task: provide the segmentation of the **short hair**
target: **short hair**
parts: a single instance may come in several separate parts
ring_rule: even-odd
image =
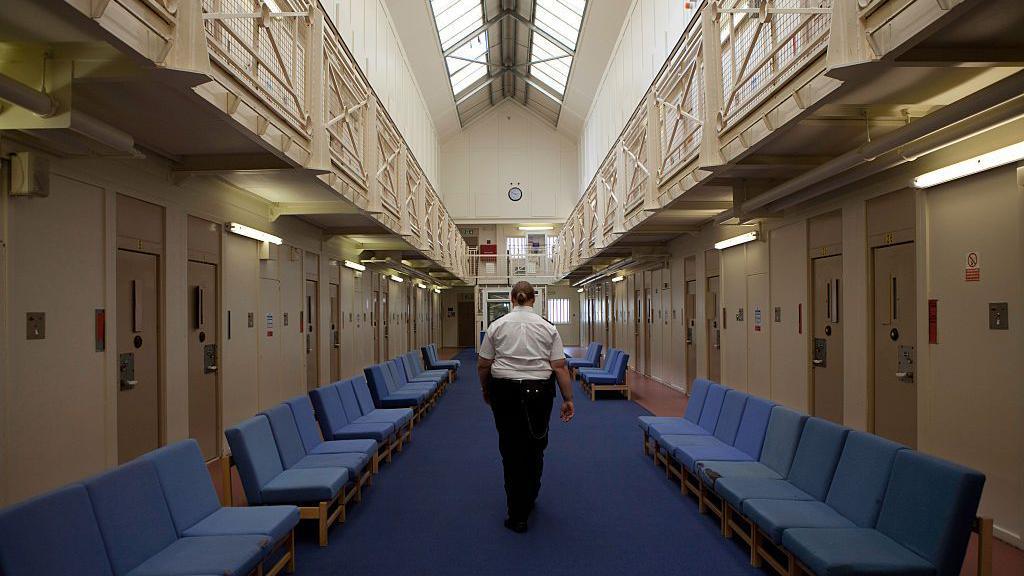
[[[510,299],[517,305],[524,305],[528,302],[534,301],[536,296],[534,287],[528,281],[518,281],[512,288],[510,294]]]

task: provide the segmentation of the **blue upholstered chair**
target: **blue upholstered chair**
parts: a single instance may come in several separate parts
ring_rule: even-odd
[[[600,389],[607,390],[613,390],[625,392],[627,399],[631,399],[631,391],[626,381],[626,373],[629,357],[627,353],[620,353],[613,361],[607,372],[603,373],[597,373],[583,372],[581,375],[584,385],[589,388],[592,401],[596,399],[596,391]]]
[[[434,395],[438,389],[438,384],[432,380],[417,380],[413,381],[408,378],[406,374],[404,364],[400,358],[395,358],[384,363],[391,377],[390,381],[387,381],[389,388],[392,392],[421,391],[428,393],[428,399],[432,400]]]
[[[395,435],[395,426],[385,422],[366,422],[354,423],[350,421],[341,402],[341,398],[336,388],[331,386],[310,390],[309,394],[324,438],[333,440],[371,438],[383,445],[390,445]]]
[[[268,536],[255,534],[179,537],[155,467],[150,460],[139,459],[84,481],[114,576],[165,576],[169,574],[219,574],[245,576],[258,565],[266,553]],[[83,570],[74,570],[67,573],[80,574]],[[59,520],[59,515],[50,521]]]
[[[411,428],[414,414],[413,410],[408,408],[378,409],[371,406],[369,409],[364,409],[359,401],[356,390],[356,379],[340,381],[333,386],[341,396],[342,405],[350,421],[354,423],[367,422],[386,422],[394,425],[396,429],[400,431],[406,428]],[[366,385],[365,380],[360,377],[360,387],[365,389]]]
[[[437,369],[429,370],[424,368],[419,357],[415,351],[410,351],[401,357],[409,380],[424,380],[437,382],[439,386],[443,388],[451,378],[451,371],[444,369]]]
[[[659,427],[669,425],[680,424],[687,429],[693,429],[697,426],[709,387],[713,383],[698,377],[692,384],[683,417],[638,416],[638,425],[645,434],[645,440],[649,430],[653,427]]]
[[[716,383],[709,383],[700,415],[695,426],[688,420],[654,425],[649,427],[649,434],[657,450],[661,445],[661,437],[671,435],[712,435],[716,427],[725,397],[728,389]]]
[[[611,348],[605,356],[603,365],[591,367],[582,367],[576,370],[576,376],[581,379],[586,374],[604,374],[611,373],[616,358],[624,352],[618,349]]]
[[[816,500],[800,500],[748,499],[743,502],[743,513],[775,543],[781,542],[783,532],[789,528],[873,528],[877,520],[895,456],[902,446],[874,435],[852,430],[848,436],[833,478],[824,501]]]
[[[359,492],[368,479],[372,471],[372,457],[362,453],[340,453],[310,454],[306,452],[289,406],[283,403],[261,413],[269,420],[282,465],[286,469],[321,468],[341,467],[347,470],[351,481],[350,487],[345,494],[345,501],[359,497]]]
[[[591,342],[588,346],[585,356],[581,358],[567,358],[566,365],[571,371],[577,369],[585,367],[595,367],[599,366],[599,362],[601,355],[603,344],[596,342]]]
[[[88,574],[94,576],[114,576],[97,520],[86,489],[82,484],[73,484],[0,510],[0,574],[7,576],[29,576],[75,574]]]
[[[225,430],[225,434],[238,470],[249,505],[297,504],[304,516],[312,516],[318,520],[320,546],[327,546],[327,528],[338,519],[344,517],[343,489],[349,481],[348,470],[342,467],[320,468],[284,468],[269,421],[265,415],[258,415]]]
[[[308,395],[300,395],[285,401],[291,410],[302,442],[307,454],[350,453],[360,453],[372,458],[378,453],[378,441],[371,439],[323,440],[315,415],[311,400]]]
[[[388,367],[384,364],[377,364],[363,369],[375,408],[414,408],[419,414],[429,397],[429,392],[417,391],[392,392],[392,388],[397,388],[394,384]]]
[[[782,535],[782,545],[817,575],[869,574],[957,576],[960,572],[985,480],[981,473],[956,464],[910,450],[899,450],[895,455],[877,519],[873,527],[859,527],[871,521],[871,515],[847,507],[855,496],[862,502],[878,489],[876,485],[857,486],[862,467],[857,465],[855,477],[845,480],[843,504],[857,528],[787,528]]]
[[[693,435],[661,435],[659,442],[684,468],[692,473],[696,470],[696,461],[710,455],[720,456],[719,460],[755,460],[756,458],[733,447],[749,396],[745,393],[735,390],[727,390],[716,425],[712,435],[697,434]]]
[[[804,425],[808,416],[778,405],[772,407],[766,430],[762,448],[757,462],[737,461],[718,461],[710,459],[700,461],[700,474],[705,482],[714,484],[717,478],[741,476],[781,479],[788,475],[790,466],[802,433]]]
[[[849,430],[820,418],[809,418],[804,426],[788,475],[785,479],[737,476],[722,478],[715,482],[715,490],[736,510],[742,510],[742,502],[749,499],[824,500],[828,490]]]
[[[427,369],[435,370],[436,369],[446,369],[456,371],[462,366],[460,360],[440,360],[436,348],[434,344],[430,344],[421,348],[423,359]]]
[[[191,438],[145,454],[140,458],[152,463],[155,468],[173,521],[179,536],[262,535],[268,537],[268,544],[274,546],[285,543],[299,521],[299,512],[297,507],[289,505],[252,507],[223,507],[220,503],[198,444]]]

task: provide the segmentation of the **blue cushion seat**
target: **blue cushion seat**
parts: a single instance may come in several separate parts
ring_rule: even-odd
[[[260,546],[265,537],[246,535],[227,536],[188,537],[177,540],[127,573],[126,576],[189,576],[197,574],[219,574],[235,576],[245,576],[255,568],[259,561],[262,553]]]
[[[625,374],[628,363],[629,355],[625,353],[620,353],[612,362],[609,372],[601,374],[597,374],[588,372],[580,374],[585,383],[592,385],[621,385],[625,383]]]
[[[776,471],[760,462],[742,461],[724,461],[705,460],[700,461],[699,472],[703,481],[708,484],[714,484],[716,479],[721,478],[739,476],[782,479],[782,475]],[[710,474],[716,475],[714,480]]]
[[[313,454],[305,456],[290,466],[289,469],[319,468],[343,468],[347,470],[350,478],[359,478],[370,461],[370,457],[364,454],[356,453],[330,453],[326,454]]]
[[[225,434],[237,465],[248,502],[253,505],[318,502],[332,500],[349,480],[349,474],[345,468],[317,468],[285,470],[267,416],[258,415],[225,430]]]
[[[172,519],[179,536],[186,537],[240,535],[264,535],[268,537],[267,546],[272,546],[287,536],[299,522],[299,510],[293,506],[239,507],[222,507],[213,486],[198,444],[194,439],[188,439],[145,454],[141,458],[152,463],[156,470]]]
[[[337,429],[331,431],[331,438],[336,440],[339,439],[350,439],[371,438],[383,443],[394,435],[395,431],[395,425],[385,422],[364,422],[360,423],[351,423]]]
[[[310,390],[309,395],[317,414],[319,424],[325,439],[336,440],[371,438],[379,443],[383,443],[391,438],[395,431],[395,425],[385,422],[370,422],[352,423],[349,419],[341,400],[337,388],[330,386]]]
[[[647,431],[652,427],[657,426],[665,426],[680,422],[686,421],[696,425],[699,419],[704,403],[708,389],[711,383],[707,380],[698,378],[692,384],[689,396],[684,414],[682,418],[671,417],[641,416],[638,419],[638,423],[641,429]]]
[[[150,460],[138,459],[84,482],[89,495],[114,573],[118,575],[155,576],[198,574],[219,574],[244,575],[253,569],[263,557],[268,537],[263,535],[208,536],[179,538],[161,488],[156,468]]]
[[[708,483],[714,483],[708,473],[712,470],[719,477],[746,476],[781,479],[787,475],[801,435],[807,416],[781,406],[773,405],[771,409],[758,462],[745,462],[704,460],[700,461],[700,475]],[[745,425],[741,422],[741,432],[738,437],[745,433]],[[742,446],[747,442],[741,438],[736,444]],[[748,409],[756,398],[748,401]],[[760,410],[754,402],[754,410]]]
[[[0,511],[0,572],[6,576],[31,576],[67,574],[86,574],[98,576],[113,576],[113,572],[86,488],[80,484],[72,484],[61,489],[38,496]]]
[[[816,500],[815,498],[783,479],[777,479],[758,477],[737,477],[720,478],[714,485],[715,491],[719,494],[737,510],[742,510],[742,502],[748,499]]]
[[[853,528],[838,529],[808,528],[790,528],[782,534],[782,545],[797,557],[810,570],[818,576],[887,575],[914,576],[931,576],[936,574],[936,569],[928,561],[912,552],[884,534],[873,529]]]
[[[421,348],[424,361],[429,369],[445,369],[458,370],[462,363],[458,360],[440,360],[434,344],[429,345]]]
[[[388,361],[385,364],[390,371],[392,378],[392,392],[405,391],[425,391],[432,396],[439,386],[438,382],[431,380],[410,380],[406,374],[404,365],[399,357]]]
[[[411,351],[402,356],[403,362],[409,374],[410,378],[420,377],[429,378],[437,378],[441,382],[446,382],[450,376],[450,369],[425,369],[415,351]]]
[[[612,347],[605,356],[604,364],[600,366],[588,367],[582,367],[577,370],[577,375],[581,378],[585,375],[592,375],[607,374],[611,373],[613,367],[618,357],[623,354],[623,351]]]
[[[388,382],[391,378],[389,369],[383,363],[364,368],[365,375],[374,406],[378,408],[400,408],[404,407],[417,408],[426,401],[429,393],[419,392],[393,393],[390,388]]]
[[[296,425],[290,407],[286,404],[280,404],[263,413],[269,421],[284,469],[303,468],[336,467],[345,468],[352,479],[359,479],[371,458],[364,453],[316,454],[307,454]]]
[[[414,415],[413,411],[407,408],[393,409],[378,409],[372,408],[367,411],[362,409],[357,397],[353,380],[346,380],[333,385],[340,396],[343,407],[351,423],[371,422],[376,423],[384,422],[393,424],[397,430],[407,425],[412,419]]]
[[[677,421],[663,424],[659,423],[652,423],[649,429],[649,436],[661,445],[661,439],[667,436],[694,435],[699,435],[712,436],[712,431],[706,430],[698,425],[687,420],[675,420]]]
[[[697,463],[704,460],[721,461],[754,461],[750,455],[732,446],[719,443],[708,445],[684,445],[672,448],[672,456],[686,468],[691,473],[697,473]]]
[[[374,439],[363,439],[324,441],[315,418],[313,406],[308,395],[300,395],[284,401],[292,411],[302,442],[307,454],[339,453],[353,452],[366,454],[370,457],[377,452],[378,444]]]
[[[583,358],[569,358],[565,361],[568,368],[573,369],[584,367],[592,367],[597,366],[600,358],[602,347],[602,343],[592,342],[591,341]]]
[[[791,500],[757,499],[748,499],[743,502],[743,513],[763,531],[773,542],[781,543],[783,531],[790,528],[858,528],[853,522],[823,502],[812,500],[795,501]]]

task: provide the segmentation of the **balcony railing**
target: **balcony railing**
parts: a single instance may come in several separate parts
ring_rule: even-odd
[[[660,133],[662,157],[659,167],[661,181],[671,178],[682,166],[696,158],[702,135],[704,112],[704,77],[703,56],[699,25],[689,30],[681,49],[675,53],[669,66],[670,71],[656,84],[654,93],[658,103],[658,125]]]
[[[478,284],[511,284],[520,280],[527,280],[537,283],[548,283],[555,279],[555,262],[554,251],[543,248],[525,253],[495,255],[491,254],[480,254],[476,248],[469,248],[465,260],[466,276],[471,279],[475,279]]]

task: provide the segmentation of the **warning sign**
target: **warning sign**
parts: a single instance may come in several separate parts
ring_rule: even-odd
[[[965,271],[964,278],[966,282],[976,282],[980,281],[980,258],[977,252],[972,251],[967,253],[965,260]]]
[[[761,331],[762,327],[762,312],[759,307],[755,307],[754,314],[754,331]]]

